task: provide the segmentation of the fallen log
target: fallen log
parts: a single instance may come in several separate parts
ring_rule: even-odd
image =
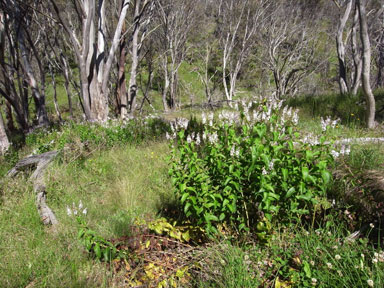
[[[384,143],[384,138],[376,138],[366,137],[364,138],[350,138],[338,140],[333,143],[335,145],[343,145],[360,144],[367,144],[371,143],[376,144]]]
[[[53,212],[46,203],[46,189],[44,181],[44,173],[49,164],[51,163],[58,154],[58,151],[52,151],[37,155],[33,155],[25,158],[19,161],[7,174],[8,177],[12,177],[16,176],[19,172],[28,168],[35,168],[35,170],[30,177],[33,183],[33,188],[36,195],[36,203],[39,214],[42,221],[45,225],[54,225],[58,224],[58,220]]]

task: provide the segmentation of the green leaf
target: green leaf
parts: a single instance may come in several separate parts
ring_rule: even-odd
[[[272,192],[276,192],[275,191],[274,187],[270,184],[269,183],[265,183],[264,185],[263,183],[263,189],[264,187],[267,191],[268,190]]]
[[[97,258],[100,259],[101,259],[101,252],[100,245],[99,243],[95,243],[95,245],[93,249],[94,249],[94,252]]]
[[[184,241],[189,242],[191,238],[190,235],[190,231],[188,230],[182,233],[182,238]]]
[[[309,263],[305,260],[303,260],[303,269],[307,278],[311,278],[312,277],[311,270]]]
[[[103,251],[104,259],[104,261],[108,261],[113,260],[109,258],[111,258],[111,252],[110,254],[111,249],[110,247],[106,247]]]
[[[296,191],[295,187],[291,187],[288,191],[285,197],[286,198],[290,198]]]
[[[302,177],[304,181],[307,181],[309,173],[309,171],[308,167],[304,167],[306,166],[302,167]]]
[[[186,189],[186,183],[180,183],[179,185],[179,189],[181,193],[185,191],[184,190]]]
[[[185,193],[182,195],[181,202],[182,203],[184,203],[187,198],[188,198],[189,194],[190,193]]]
[[[81,239],[85,234],[85,229],[81,228],[78,233],[78,238]]]
[[[288,180],[288,169],[284,168],[282,168],[281,171],[283,175],[283,180],[286,181]]]
[[[275,193],[270,192],[269,191],[268,196],[274,199],[279,200],[280,198],[280,196]]]
[[[187,213],[191,205],[190,201],[189,203],[188,201],[184,207],[184,213]]]
[[[204,216],[206,220],[206,222],[215,221],[219,221],[219,219],[214,215],[208,213],[207,212]]]
[[[331,176],[330,172],[326,171],[328,170],[323,170],[322,173],[322,178],[324,182],[324,184],[327,184],[325,185],[329,184],[330,180],[331,180]]]
[[[310,193],[306,193],[308,194],[296,196],[296,199],[301,200],[310,201],[312,199],[313,195]]]
[[[241,223],[238,228],[240,232],[241,231],[246,229],[246,227],[245,223]]]

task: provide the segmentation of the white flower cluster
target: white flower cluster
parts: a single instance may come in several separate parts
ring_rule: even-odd
[[[155,119],[163,119],[158,115],[154,114],[150,114],[144,117],[135,117],[131,115],[127,115],[124,119],[114,118],[110,118],[110,117],[105,121],[91,123],[96,126],[100,124],[102,126],[106,128],[113,128],[118,127],[125,128],[132,122],[138,121],[139,120],[143,120],[145,124],[146,122],[147,124],[148,120]],[[89,124],[89,122],[83,122]]]
[[[330,116],[329,116],[324,119],[321,116],[321,124],[322,130],[323,132],[327,131],[328,128],[332,128],[332,129],[336,127],[340,122],[341,121],[340,118],[333,120],[332,120]]]
[[[84,208],[83,210],[83,204],[81,200],[80,199],[78,207],[77,207],[73,201],[72,208],[72,210],[68,205],[66,208],[68,217],[69,216],[76,216],[81,214],[86,215],[87,213],[87,208]]]
[[[230,124],[237,124],[241,122],[241,109],[245,118],[249,124],[253,124],[263,122],[269,122],[272,116],[275,111],[281,111],[284,102],[273,97],[265,98],[257,97],[248,101],[242,100],[241,102],[234,105],[235,111],[221,111],[218,117],[219,121]],[[299,120],[298,109],[294,109],[291,107],[285,106],[282,111],[279,124],[283,124],[287,121],[291,121],[295,125],[297,125]],[[213,113],[208,115],[210,120],[209,125],[212,126]],[[206,118],[205,114],[202,115],[203,123],[204,125],[206,122]]]
[[[213,126],[214,114],[215,113],[211,112],[207,114],[206,115],[203,111],[202,116],[202,121],[203,125],[206,125],[207,124],[212,127]]]
[[[379,262],[383,263],[384,261],[384,252],[382,251],[378,252],[380,253],[375,252],[374,254],[374,258],[372,260],[373,263],[375,264]]]
[[[310,144],[308,145],[314,146],[320,144],[320,142],[317,136],[314,135],[310,133],[308,134],[302,139],[303,143]]]
[[[266,167],[263,167],[262,171],[262,175],[268,175],[274,168],[274,162],[277,160],[273,159],[269,162],[269,163],[268,167],[264,166]]]
[[[193,132],[187,137],[187,142],[190,143],[195,142],[196,145],[200,145],[201,143],[201,139],[200,134]]]
[[[166,139],[168,140],[172,140],[176,138],[177,136],[177,132],[179,132],[181,130],[185,130],[188,128],[189,120],[185,118],[177,118],[169,123],[172,131],[172,134],[166,133]]]
[[[240,154],[240,149],[236,148],[234,144],[231,149],[230,152],[231,157],[238,157]]]
[[[346,145],[342,145],[340,151],[337,151],[333,150],[332,149],[331,154],[334,158],[338,158],[340,156],[349,155],[351,150],[350,147],[351,146]]]
[[[230,125],[234,124],[235,123],[240,123],[240,116],[238,112],[232,111],[221,111],[218,117],[220,122],[227,123]]]
[[[237,110],[223,110],[219,112],[216,118],[218,124],[238,125],[242,124],[242,120],[246,120],[246,125],[251,126],[257,123],[269,122],[274,114],[280,111],[280,116],[278,122],[273,122],[271,129],[276,129],[281,133],[285,133],[285,122],[289,120],[292,124],[297,125],[299,120],[298,113],[298,109],[292,109],[292,107],[283,107],[283,101],[277,99],[272,97],[268,98],[258,97],[260,98],[254,98],[249,101],[236,102],[232,107]],[[214,124],[215,116],[213,112],[203,112],[201,116],[202,122],[206,129],[203,134],[193,133],[187,136],[186,141],[189,143],[195,142],[195,144],[199,145],[203,142],[208,142],[212,144],[218,142],[218,137],[217,130],[220,126]],[[173,140],[177,138],[177,133],[188,128],[189,121],[185,118],[177,118],[170,123],[172,133],[166,133],[167,140]],[[230,153],[232,157],[240,154],[240,151],[236,147],[232,147]]]

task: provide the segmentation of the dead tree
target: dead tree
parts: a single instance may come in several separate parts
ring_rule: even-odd
[[[375,113],[376,109],[375,104],[375,99],[371,87],[370,80],[371,58],[371,52],[370,41],[368,31],[367,17],[366,10],[366,0],[356,0],[356,4],[358,8],[359,14],[360,32],[360,36],[363,50],[362,59],[363,68],[362,69],[362,78],[363,90],[366,100],[366,123],[368,128],[375,128]]]
[[[200,79],[204,86],[204,89],[207,101],[210,108],[214,108],[212,106],[212,100],[213,102],[212,96],[213,92],[215,89],[215,82],[213,81],[215,77],[218,73],[218,69],[214,69],[214,71],[210,71],[211,57],[212,59],[213,50],[215,46],[214,43],[209,43],[208,40],[205,44],[205,49],[201,49],[200,52],[200,56],[201,58],[204,62],[203,70],[201,71],[197,71],[199,75]]]
[[[359,14],[359,10],[358,10],[356,5],[354,5],[354,15],[352,27],[351,44],[351,49],[353,60],[353,67],[354,67],[352,75],[351,74],[352,81],[351,94],[356,95],[360,86],[361,82],[362,67],[361,50],[358,44],[358,38]]]
[[[106,9],[107,1],[101,0],[96,3],[96,0],[74,1],[73,11],[76,11],[77,17],[80,21],[81,32],[79,38],[75,25],[73,24],[74,20],[63,13],[63,7],[54,0],[50,0],[58,20],[63,27],[70,40],[72,48],[75,53],[80,76],[82,102],[86,118],[90,121],[107,121],[109,110],[108,103],[109,95],[108,86],[112,64],[115,57],[115,53],[119,45],[122,30],[130,0],[126,0],[122,1],[122,7],[120,13],[113,35],[109,50],[107,52],[106,43],[106,23],[107,19],[106,14]]]
[[[44,126],[49,123],[45,103],[45,73],[44,68],[41,62],[41,57],[36,46],[39,41],[38,32],[36,39],[32,40],[34,31],[33,10],[37,7],[23,5],[17,1],[12,0],[0,1],[2,12],[1,32],[4,36],[1,40],[1,44],[4,49],[1,53],[0,59],[3,90],[0,86],[0,94],[12,105],[20,125],[23,130],[28,130],[28,118],[29,114],[28,103],[28,91],[30,88],[35,104],[37,125]],[[38,3],[33,3],[33,5],[38,5]]]
[[[29,127],[28,89],[26,84],[25,76],[21,68],[19,48],[18,50],[15,34],[12,28],[12,22],[11,18],[8,14],[3,12],[7,7],[5,2],[1,2],[2,8],[0,11],[0,85],[1,83],[0,94],[6,99],[8,104],[11,105],[16,115],[16,119],[21,129],[27,131]]]
[[[5,127],[1,113],[1,110],[0,113],[0,155],[1,155],[9,149],[10,145],[5,129]]]
[[[264,8],[264,1],[250,1],[246,0],[242,1],[232,0],[221,0],[219,4],[218,20],[219,22],[220,43],[222,51],[222,80],[226,99],[230,104],[236,92],[236,85],[239,73],[242,67],[249,56],[251,51],[254,46],[256,37],[255,36],[260,26]]]
[[[194,1],[172,0],[156,0],[157,5],[156,9],[157,13],[157,22],[159,26],[154,35],[156,39],[159,56],[160,67],[164,81],[162,89],[162,100],[164,111],[169,111],[170,108],[175,108],[177,99],[178,73],[180,66],[185,58],[189,46],[187,41],[196,20],[197,5]]]
[[[27,77],[28,84],[31,90],[35,102],[38,125],[43,126],[47,126],[49,123],[46,107],[45,99],[45,73],[41,61],[41,57],[37,51],[34,41],[32,41],[31,36],[27,28],[31,19],[26,15],[27,11],[22,10],[18,1],[8,0],[8,5],[13,6],[12,12],[10,15],[13,20],[13,27],[16,33],[16,37],[19,50],[20,48],[21,61],[24,71]],[[40,79],[37,78],[30,59],[30,52],[31,50],[37,64],[38,70],[40,75]],[[28,42],[29,46],[28,48],[26,42]]]
[[[340,13],[337,33],[336,36],[337,52],[338,56],[339,68],[339,85],[341,94],[347,94],[349,90],[349,87],[347,79],[347,67],[345,53],[346,55],[345,49],[347,38],[345,35],[345,28],[352,8],[353,0],[334,0],[334,2],[338,8]]]
[[[276,91],[276,95],[278,98],[295,95],[299,91],[301,82],[315,71],[318,65],[315,55],[315,48],[317,44],[317,38],[309,28],[306,21],[310,21],[315,22],[315,19],[303,19],[303,15],[304,11],[293,1],[284,1],[273,4],[268,10],[267,19],[260,30],[260,40],[262,47],[259,59],[262,64],[272,73]]]

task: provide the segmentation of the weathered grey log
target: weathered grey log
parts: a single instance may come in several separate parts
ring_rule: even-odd
[[[27,157],[19,161],[7,174],[8,177],[13,177],[17,175],[21,170],[28,168],[35,167],[35,171],[33,173],[30,178],[33,182],[33,187],[36,194],[36,203],[38,211],[43,223],[46,225],[54,225],[58,224],[56,217],[52,210],[50,209],[46,203],[46,195],[44,179],[44,173],[47,167],[53,160],[57,155],[59,151],[51,151],[39,155],[35,155]]]
[[[384,138],[374,138],[366,137],[364,138],[351,138],[339,140],[334,142],[334,145],[343,145],[360,144],[366,144],[371,143],[375,144],[384,143]]]

